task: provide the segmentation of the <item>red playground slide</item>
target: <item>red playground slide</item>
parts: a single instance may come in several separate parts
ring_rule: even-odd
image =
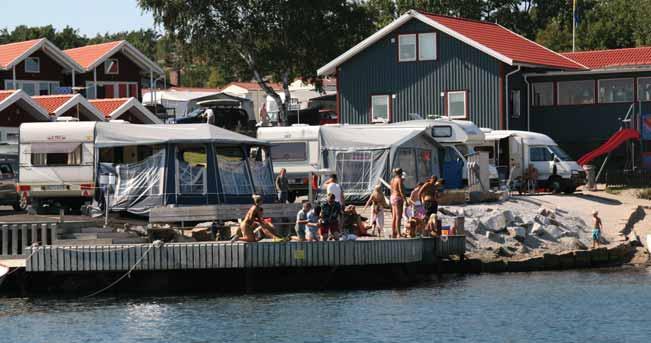
[[[623,143],[631,139],[640,140],[640,134],[637,130],[633,129],[621,129],[612,136],[603,144],[596,149],[591,151],[584,155],[577,161],[579,165],[584,165],[588,164],[596,158],[602,155],[609,153],[614,150],[618,147]]]

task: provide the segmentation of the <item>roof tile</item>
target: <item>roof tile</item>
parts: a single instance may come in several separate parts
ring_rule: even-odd
[[[65,95],[60,95],[38,96],[33,96],[32,99],[38,104],[42,107],[50,114],[54,114],[56,110],[70,100],[74,95],[69,94]]]
[[[6,90],[4,91],[0,91],[0,102],[4,101],[4,100],[12,95],[17,91],[14,90]]]
[[[64,54],[65,53],[74,60],[85,69],[88,69],[99,60],[103,57],[110,51],[117,46],[123,43],[125,41],[112,41],[114,42],[100,43],[102,44],[89,45],[82,47],[64,50]]]
[[[111,99],[93,99],[88,101],[99,110],[106,118],[110,118],[112,113],[131,99],[127,98],[113,98]]]
[[[640,47],[636,48],[630,48],[605,50],[587,51],[568,53],[563,53],[563,55],[576,61],[592,69],[603,69],[621,67],[628,67],[651,66],[651,47]]]
[[[0,45],[0,69],[6,69],[9,64],[17,58],[21,56],[31,48],[35,45],[39,43],[42,39],[36,39],[20,42],[12,43]]]
[[[505,28],[497,24],[488,22],[445,16],[423,12],[420,13],[446,27],[502,55],[511,59],[516,63],[529,64],[564,69],[585,69],[583,66],[569,59]]]

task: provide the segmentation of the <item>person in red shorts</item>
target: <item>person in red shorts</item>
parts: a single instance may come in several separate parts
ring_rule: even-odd
[[[327,201],[321,205],[321,212],[320,216],[321,222],[320,232],[321,240],[324,241],[330,238],[337,240],[339,239],[339,218],[342,212],[341,205],[337,202],[333,193],[329,193],[327,196]]]

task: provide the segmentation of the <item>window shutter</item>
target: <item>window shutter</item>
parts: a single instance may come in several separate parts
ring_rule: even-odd
[[[104,85],[104,98],[115,98],[114,85],[108,84],[106,85]]]
[[[127,97],[127,84],[122,83],[118,85],[119,95],[120,98],[124,98]]]
[[[132,97],[138,98],[138,88],[136,84],[130,84],[129,87],[129,96]]]

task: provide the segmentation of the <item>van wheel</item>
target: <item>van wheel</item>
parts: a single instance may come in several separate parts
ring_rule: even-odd
[[[288,196],[287,199],[289,203],[294,203],[296,200],[297,196],[296,192],[288,192]]]
[[[561,179],[557,177],[556,177],[549,179],[549,187],[554,194],[560,194],[563,190],[563,183]]]
[[[12,206],[15,211],[25,211],[27,207],[27,199],[24,197],[20,197],[18,201],[19,202],[14,203]]]
[[[565,188],[563,192],[566,194],[573,194],[576,190],[577,187],[575,186],[569,186]]]

